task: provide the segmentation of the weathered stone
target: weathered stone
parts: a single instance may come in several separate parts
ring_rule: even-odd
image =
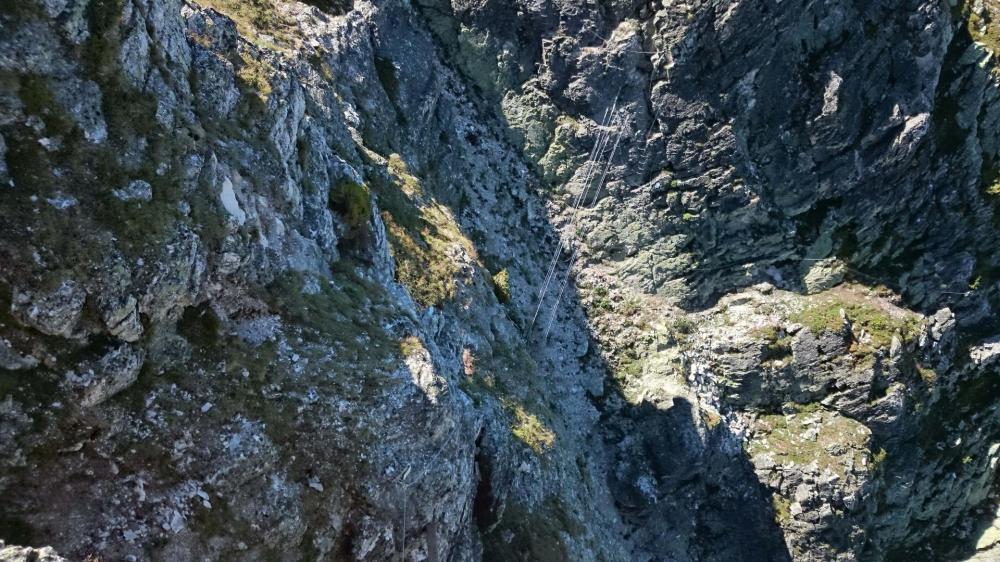
[[[68,560],[58,555],[55,550],[50,547],[36,548],[7,545],[0,539],[0,561],[5,562],[66,562]]]
[[[6,372],[0,391],[0,495],[24,533],[80,558],[197,560],[291,558],[379,560],[819,560],[952,559],[976,549],[974,519],[996,483],[998,419],[993,326],[998,293],[995,164],[1000,157],[1000,96],[993,69],[996,10],[987,2],[806,2],[558,2],[491,0],[268,2],[133,0],[118,2],[39,0],[0,14],[0,289],[13,293],[8,320],[0,313],[0,365]],[[966,543],[951,551],[937,534]]]
[[[49,292],[39,292],[26,289],[15,289],[12,300],[11,311],[15,318],[26,326],[36,329],[46,334],[68,338],[72,337],[80,322],[86,297],[83,287],[74,280],[65,280],[55,289]]]
[[[127,388],[136,381],[145,359],[145,352],[128,345],[122,345],[112,350],[96,361],[82,364],[74,371],[67,374],[67,383],[79,392],[79,404],[86,408],[97,406],[116,394]]]
[[[844,263],[837,259],[829,259],[812,262],[808,270],[803,279],[808,294],[815,294],[830,289],[834,287],[842,282],[846,273],[846,267]]]
[[[143,180],[134,180],[125,187],[120,189],[116,189],[112,192],[115,197],[123,201],[143,201],[147,202],[152,200],[153,196],[152,186],[147,182]]]
[[[107,138],[108,132],[102,108],[102,94],[97,84],[90,80],[78,80],[74,79],[58,85],[54,89],[58,101],[82,132],[85,139],[89,142],[97,144],[103,143]]]
[[[139,316],[137,300],[129,294],[124,301],[102,309],[104,320],[109,332],[123,341],[130,342],[137,342],[144,332]]]

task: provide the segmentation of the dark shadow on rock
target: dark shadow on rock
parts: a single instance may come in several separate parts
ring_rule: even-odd
[[[959,381],[949,395],[943,398],[924,416],[911,439],[903,442],[891,441],[887,443],[888,457],[886,473],[894,476],[882,497],[884,509],[892,509],[892,505],[885,505],[886,495],[896,495],[908,483],[928,479],[939,491],[930,497],[937,506],[937,518],[912,519],[913,531],[927,538],[920,541],[910,541],[888,551],[885,556],[886,562],[906,562],[917,559],[964,560],[975,554],[977,543],[993,522],[1000,502],[1000,480],[992,467],[988,450],[1000,434],[1000,419],[995,412],[1000,390],[1000,372],[994,367]],[[949,484],[957,474],[965,477],[968,473],[986,478],[981,489],[954,489]],[[923,466],[942,467],[937,474],[929,475],[920,471]],[[963,428],[977,428],[971,437],[962,433]],[[964,494],[982,498],[977,502],[968,500]]]
[[[624,404],[607,431],[608,445],[615,450],[613,470],[608,476],[608,482],[624,521],[631,527],[631,537],[642,556],[650,556],[652,560],[735,561],[776,561],[791,560],[779,528],[769,492],[759,481],[737,438],[721,423],[710,429],[700,418],[702,414],[686,398],[674,397],[669,404],[654,405],[646,401],[636,405]]]
[[[670,137],[663,166],[673,171],[680,184],[660,194],[663,199],[679,191],[697,199],[703,211],[673,229],[689,237],[683,249],[692,255],[693,268],[674,274],[686,281],[685,308],[702,310],[730,290],[765,280],[795,291],[813,259],[832,257],[843,259],[862,283],[884,284],[904,294],[912,307],[931,311],[943,306],[974,311],[986,297],[965,294],[978,273],[985,280],[998,276],[993,252],[996,236],[979,192],[977,159],[960,152],[965,139],[976,132],[957,126],[958,98],[970,88],[981,87],[976,64],[957,64],[970,42],[964,26],[959,26],[947,52],[933,53],[944,58],[940,80],[923,80],[915,49],[894,48],[900,41],[929,46],[950,22],[945,11],[922,14],[935,31],[915,31],[909,20],[914,11],[893,2],[826,3],[764,1],[729,6],[708,6],[696,12],[671,70],[650,96],[657,113],[659,130]],[[893,107],[912,107],[912,115],[893,116]],[[947,178],[932,166],[949,161]],[[711,151],[701,148],[708,139],[715,139]],[[919,124],[920,136],[906,132]]]

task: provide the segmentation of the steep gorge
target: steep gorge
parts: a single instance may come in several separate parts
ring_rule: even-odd
[[[765,561],[992,560],[1000,555],[995,467],[1000,456],[998,162],[1000,6],[991,1],[646,0],[0,0],[0,541],[0,560],[562,560]]]

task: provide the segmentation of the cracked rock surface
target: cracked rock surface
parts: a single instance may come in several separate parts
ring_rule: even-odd
[[[1000,72],[1000,3],[986,1],[624,0],[25,0],[0,6],[0,560],[804,561],[997,560],[997,463],[1000,458],[1000,239]]]

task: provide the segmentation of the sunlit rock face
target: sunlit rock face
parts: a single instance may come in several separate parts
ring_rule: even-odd
[[[999,8],[992,1],[908,2],[467,0],[25,0],[0,6],[0,560],[429,560],[816,561],[993,560],[997,555],[996,463],[1000,455],[997,213]]]

